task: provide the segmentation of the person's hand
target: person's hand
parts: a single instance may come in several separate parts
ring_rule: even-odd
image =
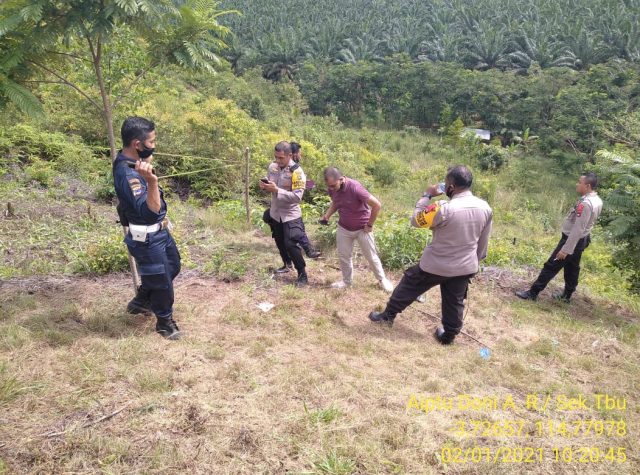
[[[156,176],[152,165],[148,162],[140,160],[136,162],[135,170],[144,178],[147,183],[157,183],[157,176]]]
[[[559,251],[556,256],[555,259],[556,260],[565,260],[566,258],[569,254],[566,253],[562,251]]]
[[[365,233],[369,233],[372,232],[373,228],[373,226],[368,224],[365,224],[365,228],[364,226],[363,230]]]
[[[327,217],[323,215],[319,220],[318,223],[322,225],[328,225],[328,221],[329,221]]]
[[[432,196],[432,197],[441,195],[442,194],[438,189],[438,184],[433,184],[435,185],[432,185],[427,188],[426,193]]]
[[[278,188],[276,184],[270,181],[267,183],[260,181],[259,184],[261,190],[268,192],[273,193],[277,192]]]

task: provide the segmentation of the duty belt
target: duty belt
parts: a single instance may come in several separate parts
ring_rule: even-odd
[[[171,231],[173,227],[170,221],[166,217],[162,222],[151,225],[147,225],[129,224],[129,229],[132,236],[134,240],[139,241],[146,241],[147,234],[158,232],[162,230],[167,229]]]

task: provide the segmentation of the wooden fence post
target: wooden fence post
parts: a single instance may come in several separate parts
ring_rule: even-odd
[[[249,168],[250,160],[250,151],[249,147],[246,147],[244,152],[245,164],[244,190],[244,196],[246,212],[246,218],[247,224],[250,224],[250,216],[249,193],[249,181],[250,177],[249,174],[250,166]]]

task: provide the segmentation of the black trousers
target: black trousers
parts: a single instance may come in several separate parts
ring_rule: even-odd
[[[442,314],[442,322],[445,332],[452,336],[458,335],[463,325],[464,300],[466,295],[470,279],[475,274],[451,277],[440,276],[423,271],[417,264],[406,270],[400,282],[394,290],[387,304],[385,311],[389,316],[394,317],[408,307],[419,296],[436,285],[440,285],[442,304],[441,310]]]
[[[281,257],[286,266],[292,262],[299,275],[305,272],[306,264],[299,245],[305,236],[302,218],[298,218],[284,223],[272,220],[272,235],[275,241]]]
[[[174,299],[173,281],[180,271],[181,267],[181,258],[174,240],[167,230],[149,234],[145,243],[132,240],[130,233],[124,238],[131,254],[135,259],[142,283],[136,296],[137,303],[149,302],[151,309],[158,318],[167,318],[172,316]]]
[[[304,222],[302,222],[302,227],[303,233],[300,239],[299,243],[302,248],[307,254],[308,255],[312,248],[304,226]]]
[[[530,292],[536,295],[541,292],[554,277],[558,274],[561,269],[564,269],[564,273],[565,287],[564,291],[565,295],[570,297],[577,288],[580,271],[580,262],[583,251],[588,247],[591,241],[590,236],[580,239],[577,243],[573,254],[569,255],[563,260],[555,260],[556,256],[567,241],[567,235],[563,234],[557,246],[549,258],[545,263],[538,277],[531,287]]]

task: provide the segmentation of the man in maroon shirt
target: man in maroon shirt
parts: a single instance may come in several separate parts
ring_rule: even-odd
[[[352,256],[354,241],[358,241],[362,252],[383,289],[389,293],[393,291],[393,285],[386,277],[376,250],[372,229],[381,207],[380,201],[373,196],[357,181],[343,176],[337,168],[331,167],[324,170],[324,178],[332,201],[330,207],[321,220],[325,225],[336,210],[339,214],[338,227],[336,237],[339,257],[343,280],[332,284],[332,288],[346,288],[352,284],[353,271]]]

